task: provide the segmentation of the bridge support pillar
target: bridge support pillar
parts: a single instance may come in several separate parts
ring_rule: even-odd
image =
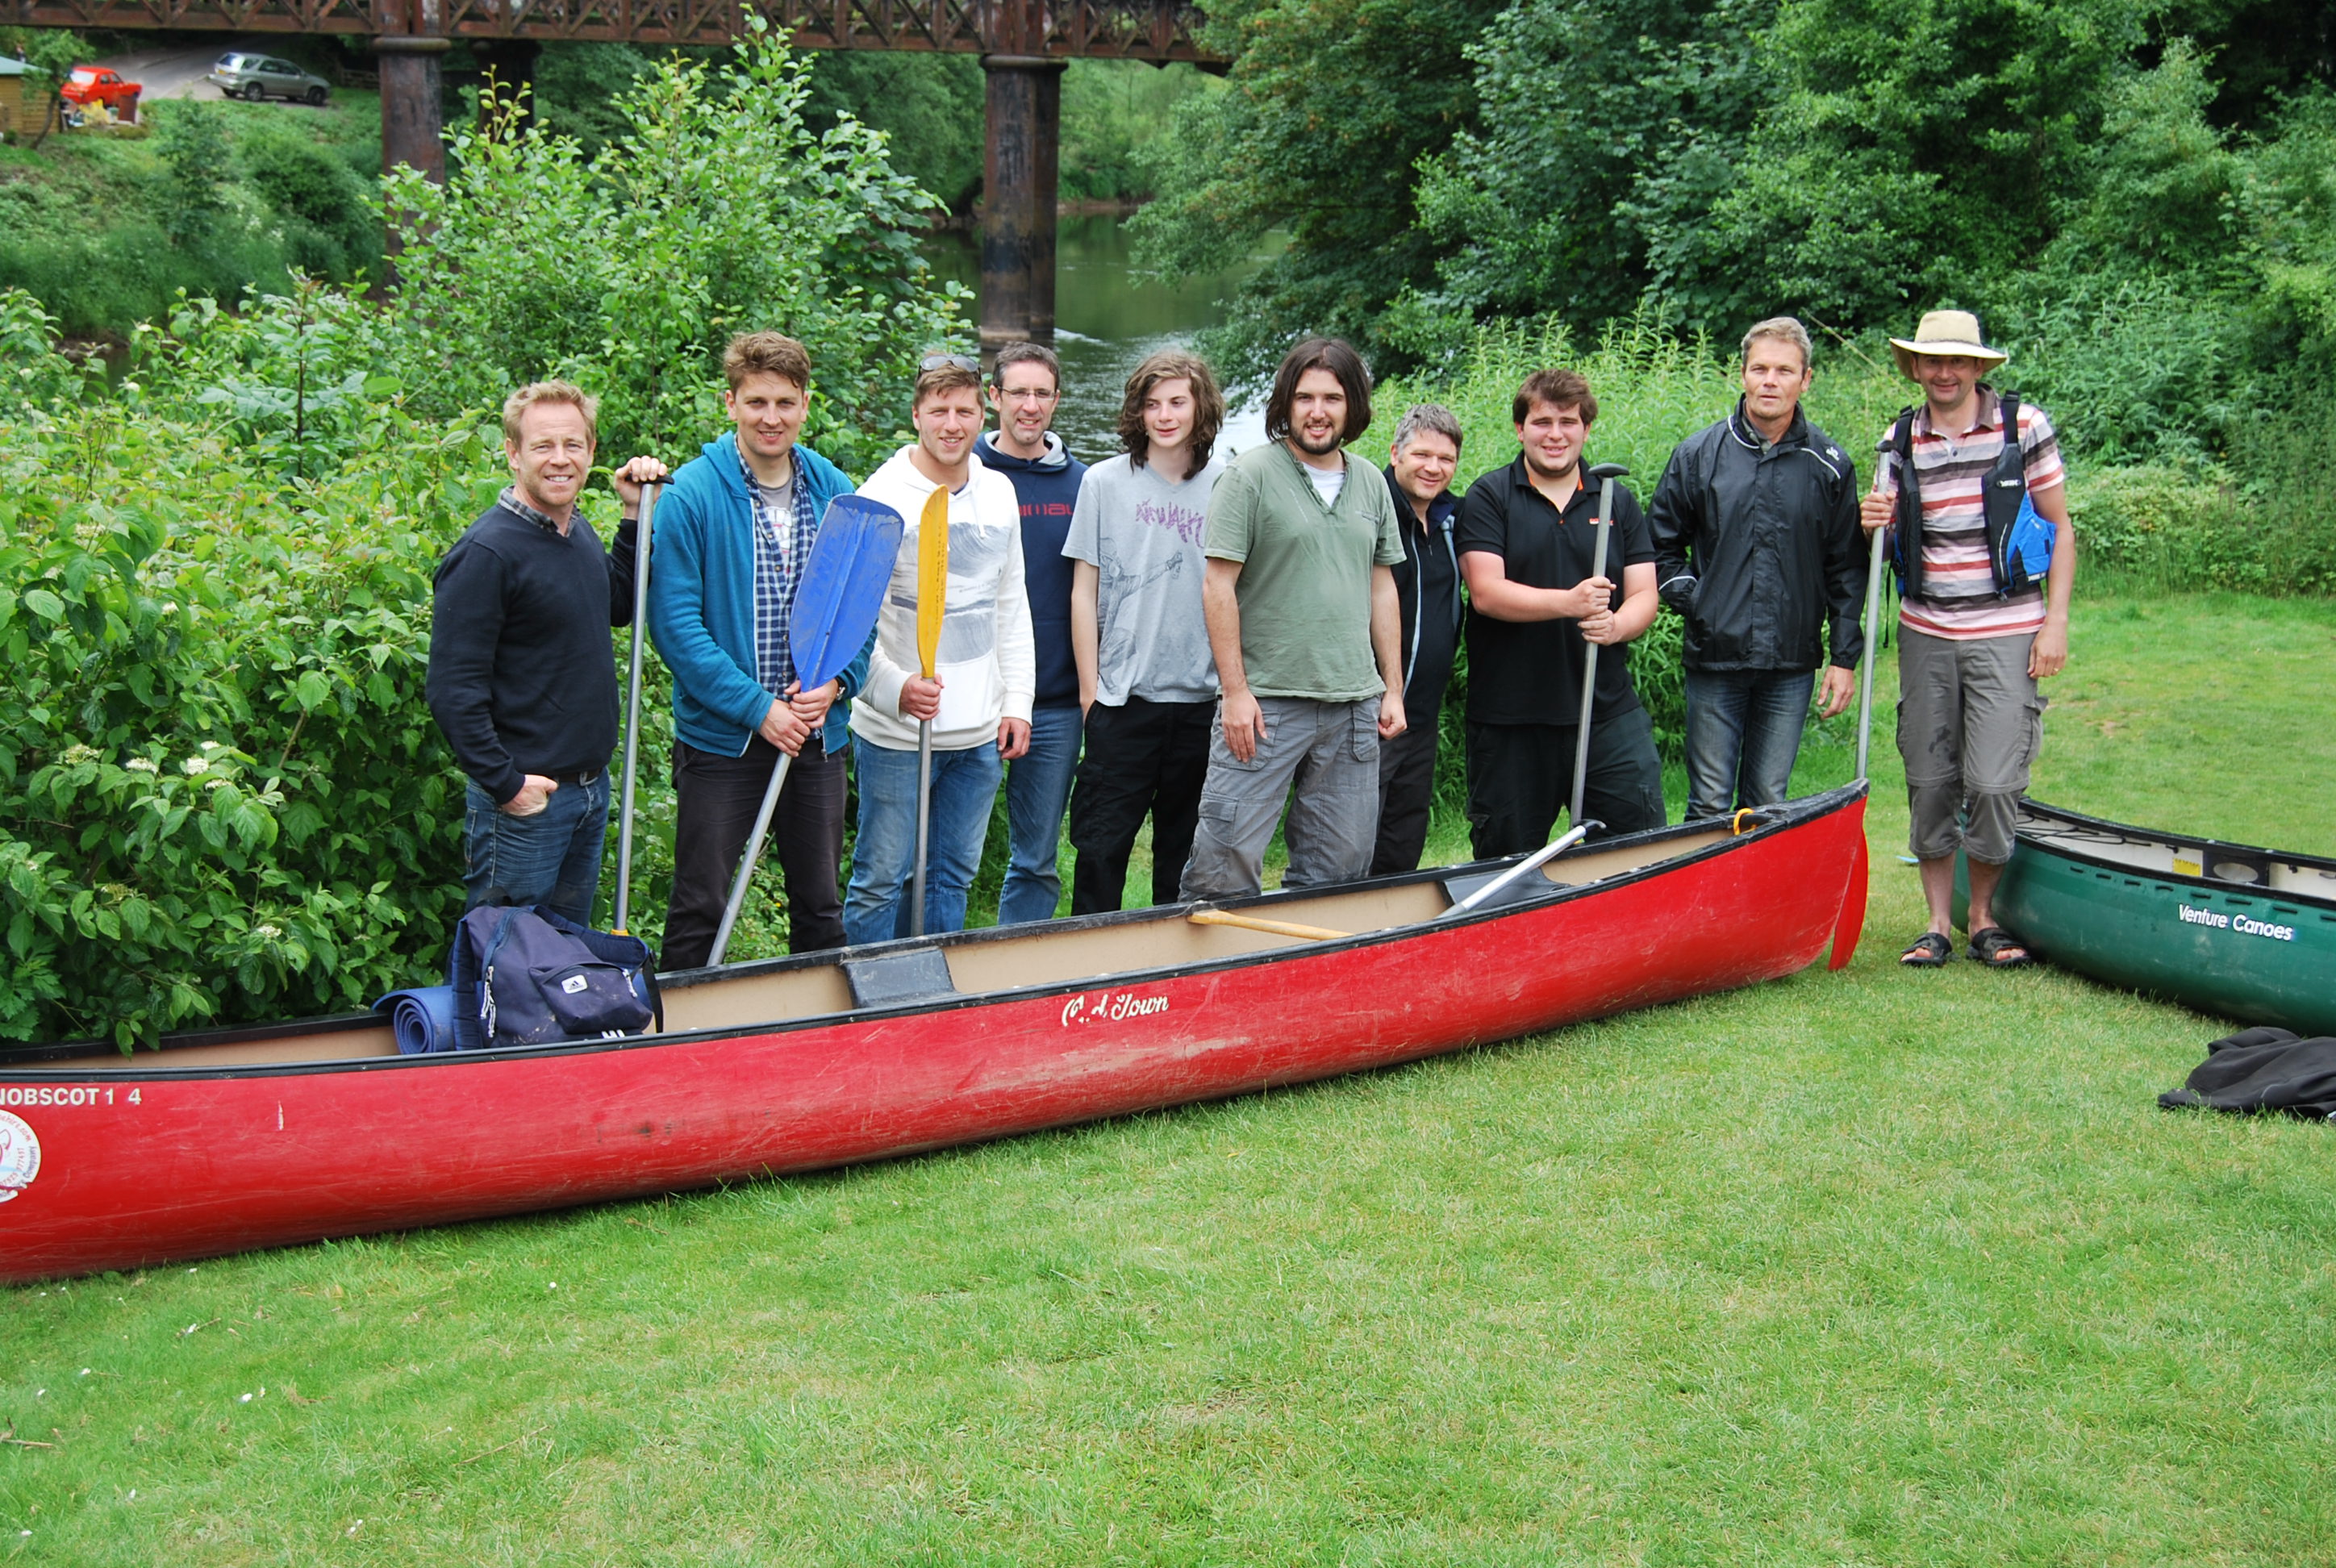
[[[1061,73],[1066,63],[1040,56],[995,54],[984,56],[988,141],[980,251],[979,334],[985,354],[1017,340],[1051,341],[1055,326],[1056,227]]]
[[[381,97],[383,165],[385,173],[403,164],[412,166],[433,182],[443,183],[446,173],[443,139],[441,57],[451,46],[451,39],[428,36],[397,36],[376,38],[374,46],[378,58]]]

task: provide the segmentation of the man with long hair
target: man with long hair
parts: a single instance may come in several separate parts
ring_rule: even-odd
[[[1213,452],[1225,408],[1210,366],[1192,354],[1172,350],[1148,355],[1127,379],[1118,430],[1125,452],[1087,471],[1063,552],[1073,560],[1072,634],[1086,742],[1070,808],[1074,915],[1121,909],[1132,850],[1146,815],[1153,821],[1152,902],[1177,902],[1207,773],[1217,682],[1202,603],[1202,541],[1210,495],[1224,466]]]
[[[1212,493],[1205,536],[1204,611],[1222,694],[1192,851],[1181,890],[1186,898],[1234,898],[1260,891],[1263,856],[1294,783],[1286,832],[1290,853],[1284,887],[1323,885],[1358,879],[1369,871],[1377,823],[1379,745],[1406,729],[1397,588],[1390,569],[1406,556],[1389,492],[1377,471],[1343,450],[1370,426],[1370,377],[1358,353],[1341,340],[1316,337],[1294,346],[1278,367],[1265,413],[1269,443],[1233,460]]]

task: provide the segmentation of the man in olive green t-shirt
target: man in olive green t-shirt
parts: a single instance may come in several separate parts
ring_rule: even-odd
[[[1204,541],[1204,613],[1222,693],[1197,832],[1181,889],[1187,899],[1234,898],[1260,891],[1262,860],[1294,778],[1297,795],[1288,813],[1286,889],[1349,881],[1368,875],[1376,840],[1379,743],[1404,731],[1397,594],[1389,567],[1406,558],[1390,496],[1376,469],[1344,453],[1371,424],[1368,374],[1353,348],[1333,338],[1303,340],[1280,363],[1265,411],[1269,443],[1229,464],[1211,497]]]

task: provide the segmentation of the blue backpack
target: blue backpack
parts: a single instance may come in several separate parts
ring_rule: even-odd
[[[650,950],[640,939],[590,930],[540,907],[482,906],[466,912],[459,925],[450,962],[455,1049],[473,1049],[629,1036],[663,1022]]]

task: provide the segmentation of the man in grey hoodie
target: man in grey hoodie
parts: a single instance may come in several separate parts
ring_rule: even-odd
[[[1071,633],[1072,563],[1061,553],[1087,466],[1072,456],[1050,427],[1060,399],[1060,364],[1050,348],[1023,341],[1001,348],[989,373],[987,398],[999,418],[998,429],[978,437],[975,452],[984,467],[1006,474],[1018,499],[1023,561],[1037,670],[1028,751],[1010,763],[1005,785],[1009,823],[1009,865],[1000,896],[999,925],[1052,919],[1062,893],[1056,862],[1062,823],[1082,746],[1082,716]]]

